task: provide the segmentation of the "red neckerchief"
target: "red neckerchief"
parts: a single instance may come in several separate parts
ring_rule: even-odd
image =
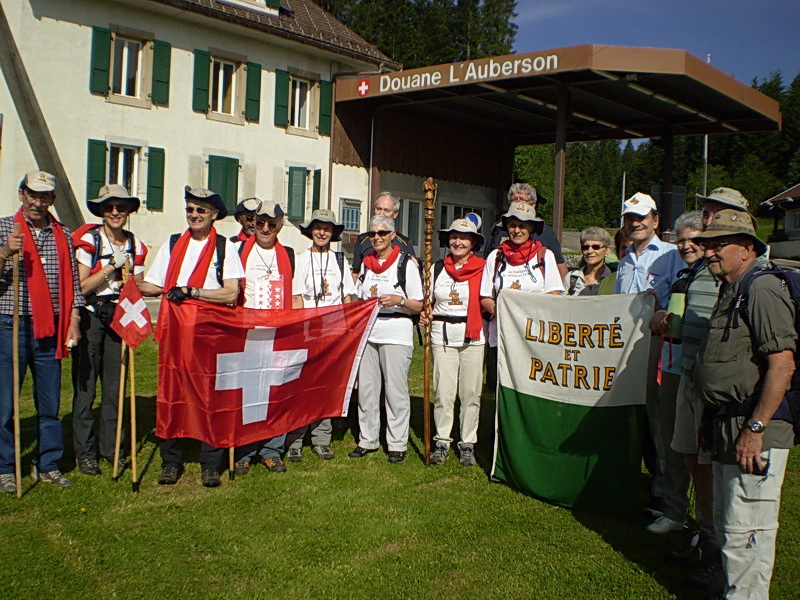
[[[505,241],[498,246],[497,250],[504,255],[507,263],[512,266],[519,266],[524,264],[536,256],[542,245],[539,241],[528,240],[522,244],[516,244],[508,240]]]
[[[51,292],[48,285],[42,263],[37,249],[33,232],[20,207],[13,220],[19,224],[23,235],[22,255],[27,283],[33,323],[34,339],[41,339],[56,335],[57,339],[55,354],[56,359],[64,358],[70,353],[65,344],[74,297],[72,265],[69,246],[62,225],[48,212],[51,227],[56,248],[58,264],[58,281],[59,303],[58,310],[54,311]],[[55,316],[56,312],[59,316],[57,330]]]
[[[244,229],[242,229],[238,234],[236,239],[241,242],[245,242],[252,236],[248,236]]]
[[[283,309],[292,309],[293,275],[291,264],[286,249],[276,240],[274,248],[276,255],[276,260],[279,274],[283,275],[282,286],[283,284]],[[252,235],[244,243],[241,254],[241,261],[246,274],[246,268],[248,257],[254,246],[256,241],[256,235]],[[241,290],[239,300],[240,305],[244,303],[244,291],[246,288],[246,277],[241,279]],[[278,282],[272,282],[273,285]]]
[[[84,224],[72,233],[73,243],[75,250],[81,249],[93,256],[95,252],[95,248],[92,242],[87,240],[82,239],[85,234],[96,228],[102,228],[102,224]],[[133,249],[134,255],[133,262],[133,266],[144,266],[147,253],[147,247],[142,244],[135,243]],[[99,261],[91,267],[90,274],[94,274],[102,268],[101,261]],[[142,253],[138,252],[141,247]],[[127,239],[126,241],[126,249],[127,247]]]
[[[376,252],[373,248],[363,259],[363,264],[371,271],[377,274],[383,273],[385,271],[396,261],[400,253],[400,248],[397,246],[393,246],[392,251],[385,261],[380,265]]]
[[[470,253],[466,262],[460,269],[456,269],[451,254],[447,254],[444,259],[444,269],[451,278],[458,282],[468,281],[469,295],[467,310],[466,339],[480,339],[483,321],[481,316],[480,293],[481,276],[485,265],[485,260]]]
[[[208,273],[208,269],[215,252],[217,235],[216,231],[213,226],[198,259],[193,271],[185,285],[189,287],[202,288]],[[191,230],[187,228],[175,244],[171,252],[163,289],[167,291],[176,286],[178,278],[188,245],[191,239]]]

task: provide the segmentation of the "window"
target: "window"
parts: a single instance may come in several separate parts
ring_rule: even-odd
[[[218,59],[213,59],[211,77],[212,81],[211,100],[211,111],[230,115],[234,115],[234,102],[236,91],[236,82],[235,78],[236,72],[236,64]]]
[[[87,160],[87,198],[97,198],[101,187],[113,183],[123,185],[133,195],[140,196],[140,170],[145,164],[147,171],[147,184],[145,202],[148,210],[161,210],[163,206],[164,168],[164,150],[160,148],[138,146],[110,143],[103,140],[90,140],[88,141]],[[146,163],[142,163],[145,156],[147,158]]]
[[[401,202],[401,208],[395,221],[395,227],[398,232],[408,236],[410,244],[415,248],[415,252],[419,252],[420,244],[422,237],[423,223],[420,217],[421,213],[421,201],[403,199]]]
[[[297,73],[280,70],[275,71],[275,102],[274,125],[281,127],[285,127],[288,132],[313,137],[319,134],[330,135],[332,119],[332,84],[328,81],[319,80],[318,76],[308,73]]]
[[[247,121],[258,122],[260,117],[261,70],[260,64],[228,57],[212,56],[211,52],[203,50],[194,50],[194,78],[192,108],[196,111],[206,113],[208,118],[239,124],[243,124]]]
[[[341,199],[340,203],[341,209],[341,222],[343,223],[345,231],[354,232],[358,232],[360,229],[361,213],[361,202],[353,199]]]
[[[310,86],[310,82],[297,78],[290,78],[290,85],[289,125],[301,129],[308,129],[309,98]]]
[[[232,214],[237,204],[238,194],[239,161],[234,158],[210,155],[208,158],[208,189],[220,194],[227,209]]]
[[[117,37],[114,41],[113,48],[112,83],[112,93],[131,97],[140,97],[141,64],[142,44],[138,41]]]
[[[792,213],[790,213],[791,217],[793,220],[793,225],[791,228],[792,230],[796,230],[800,229],[800,211],[795,211]]]
[[[137,179],[140,148],[136,147],[111,144],[109,146],[109,155],[108,174],[105,183],[122,185],[128,190],[134,193],[138,188],[138,183]]]

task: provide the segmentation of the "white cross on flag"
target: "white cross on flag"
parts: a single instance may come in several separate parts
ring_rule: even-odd
[[[110,327],[116,332],[129,347],[135,348],[150,335],[153,331],[150,315],[144,300],[135,282],[131,277],[121,290],[117,307]]]

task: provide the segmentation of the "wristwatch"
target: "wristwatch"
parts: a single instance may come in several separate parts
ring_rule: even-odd
[[[750,418],[746,423],[747,428],[752,432],[758,434],[762,433],[765,429],[765,425],[761,421]]]
[[[200,297],[200,288],[193,288],[192,287],[191,292],[192,297],[196,299]]]
[[[405,298],[401,297],[401,298],[398,304],[399,307],[404,307],[405,305]]]

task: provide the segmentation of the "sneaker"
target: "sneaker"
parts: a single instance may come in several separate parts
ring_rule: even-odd
[[[93,458],[81,458],[77,460],[77,465],[80,472],[86,475],[92,476],[96,476],[102,474],[98,464],[97,460]]]
[[[459,456],[460,454],[459,462],[461,466],[467,467],[476,466],[477,464],[474,454],[474,449],[472,444],[459,444]]]
[[[663,511],[664,507],[663,500],[659,497],[653,497],[647,507],[643,511],[644,515],[655,519],[663,516]]]
[[[430,454],[430,463],[436,465],[440,465],[446,462],[448,458],[449,454],[449,444],[437,442],[435,450]]]
[[[38,472],[38,480],[62,489],[71,487],[71,482],[57,469],[46,472]]]
[[[388,451],[388,462],[395,464],[401,463],[405,460],[406,456],[406,451]]]
[[[686,578],[685,583],[694,588],[712,594],[720,594],[724,591],[726,584],[726,577],[721,562],[717,560],[708,565],[708,567]]]
[[[349,458],[357,459],[358,458],[362,458],[371,453],[377,452],[378,448],[372,449],[367,449],[357,445],[356,449],[355,449],[348,454]]]
[[[250,462],[246,460],[240,460],[235,463],[234,468],[234,474],[241,476],[248,474],[250,466]]]
[[[158,485],[172,485],[176,484],[182,474],[182,466],[176,465],[164,465],[161,473],[157,481]]]
[[[302,448],[289,448],[287,455],[287,461],[290,462],[297,463],[302,461]]]
[[[216,469],[203,469],[202,474],[202,478],[201,480],[203,487],[211,488],[215,488],[221,486],[221,479],[219,474]]]
[[[312,451],[321,459],[326,460],[330,460],[334,458],[334,454],[331,449],[329,445],[312,445]]]
[[[0,474],[0,492],[5,493],[16,493],[16,479],[14,474],[10,473]]]
[[[685,522],[677,522],[665,516],[659,517],[646,528],[649,532],[657,534],[662,534],[674,531],[683,530],[685,527]]]
[[[274,473],[283,472],[287,470],[285,465],[280,457],[281,456],[276,456],[263,459],[262,463],[265,468],[269,471]]]

